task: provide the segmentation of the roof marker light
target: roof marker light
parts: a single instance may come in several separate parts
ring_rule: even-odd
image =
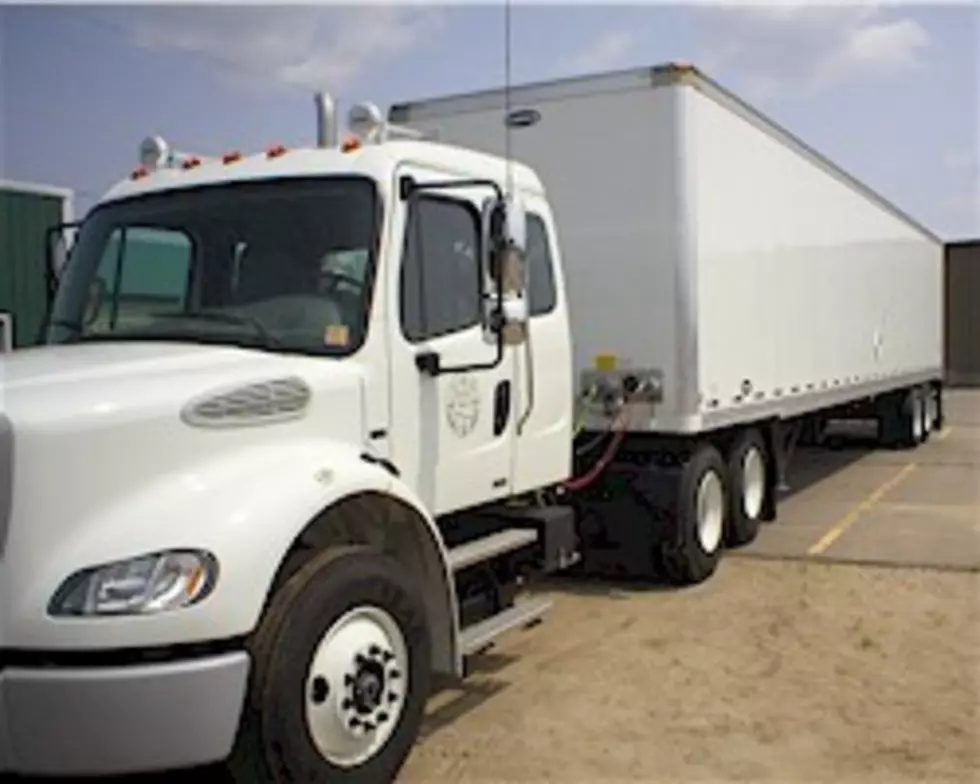
[[[182,169],[187,170],[200,166],[202,162],[200,158],[194,157],[190,157],[185,159],[184,159],[181,165]]]
[[[237,151],[233,151],[225,154],[222,158],[222,162],[226,165],[232,163],[242,160],[243,157],[241,153]]]
[[[281,145],[276,145],[268,149],[266,153],[267,158],[272,159],[280,157],[284,155],[287,151],[285,147]]]
[[[355,137],[348,137],[343,143],[341,147],[342,152],[347,153],[357,151],[361,146],[360,140]]]
[[[131,174],[131,179],[135,181],[144,178],[148,176],[149,172],[146,167],[141,166],[133,170]]]

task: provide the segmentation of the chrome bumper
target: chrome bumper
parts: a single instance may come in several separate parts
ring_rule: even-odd
[[[207,764],[227,758],[234,742],[247,685],[249,658],[244,651],[204,658],[158,664],[112,667],[31,669],[11,667],[0,672],[0,773],[39,775],[103,775],[149,772]]]

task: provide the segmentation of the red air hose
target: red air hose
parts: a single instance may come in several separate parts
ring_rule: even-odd
[[[600,458],[596,463],[586,474],[569,480],[561,485],[566,492],[576,492],[584,489],[593,483],[604,471],[615,455],[626,433],[626,417],[624,411],[618,421],[612,426],[615,431],[613,437]]]

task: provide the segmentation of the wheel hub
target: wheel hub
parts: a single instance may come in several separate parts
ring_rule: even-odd
[[[705,552],[711,554],[718,548],[722,537],[724,516],[724,491],[721,479],[714,471],[707,471],[702,477],[698,486],[696,506],[697,514],[697,532],[700,543]]]
[[[742,502],[743,512],[748,519],[754,520],[760,517],[765,499],[765,465],[760,451],[752,446],[746,453],[743,462],[742,486],[743,490]]]
[[[407,646],[395,621],[385,611],[372,607],[353,610],[340,619],[327,631],[314,653],[310,667],[306,713],[308,730],[315,747],[330,762],[341,767],[357,766],[373,756],[384,746],[394,729],[404,705],[408,659]]]

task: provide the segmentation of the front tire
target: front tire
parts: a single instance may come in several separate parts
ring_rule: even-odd
[[[402,565],[391,557],[358,546],[329,549],[303,565],[274,595],[251,645],[253,667],[239,735],[228,766],[234,782],[281,784],[300,781],[316,784],[372,784],[393,780],[409,755],[418,734],[431,684],[429,629],[422,597]]]

